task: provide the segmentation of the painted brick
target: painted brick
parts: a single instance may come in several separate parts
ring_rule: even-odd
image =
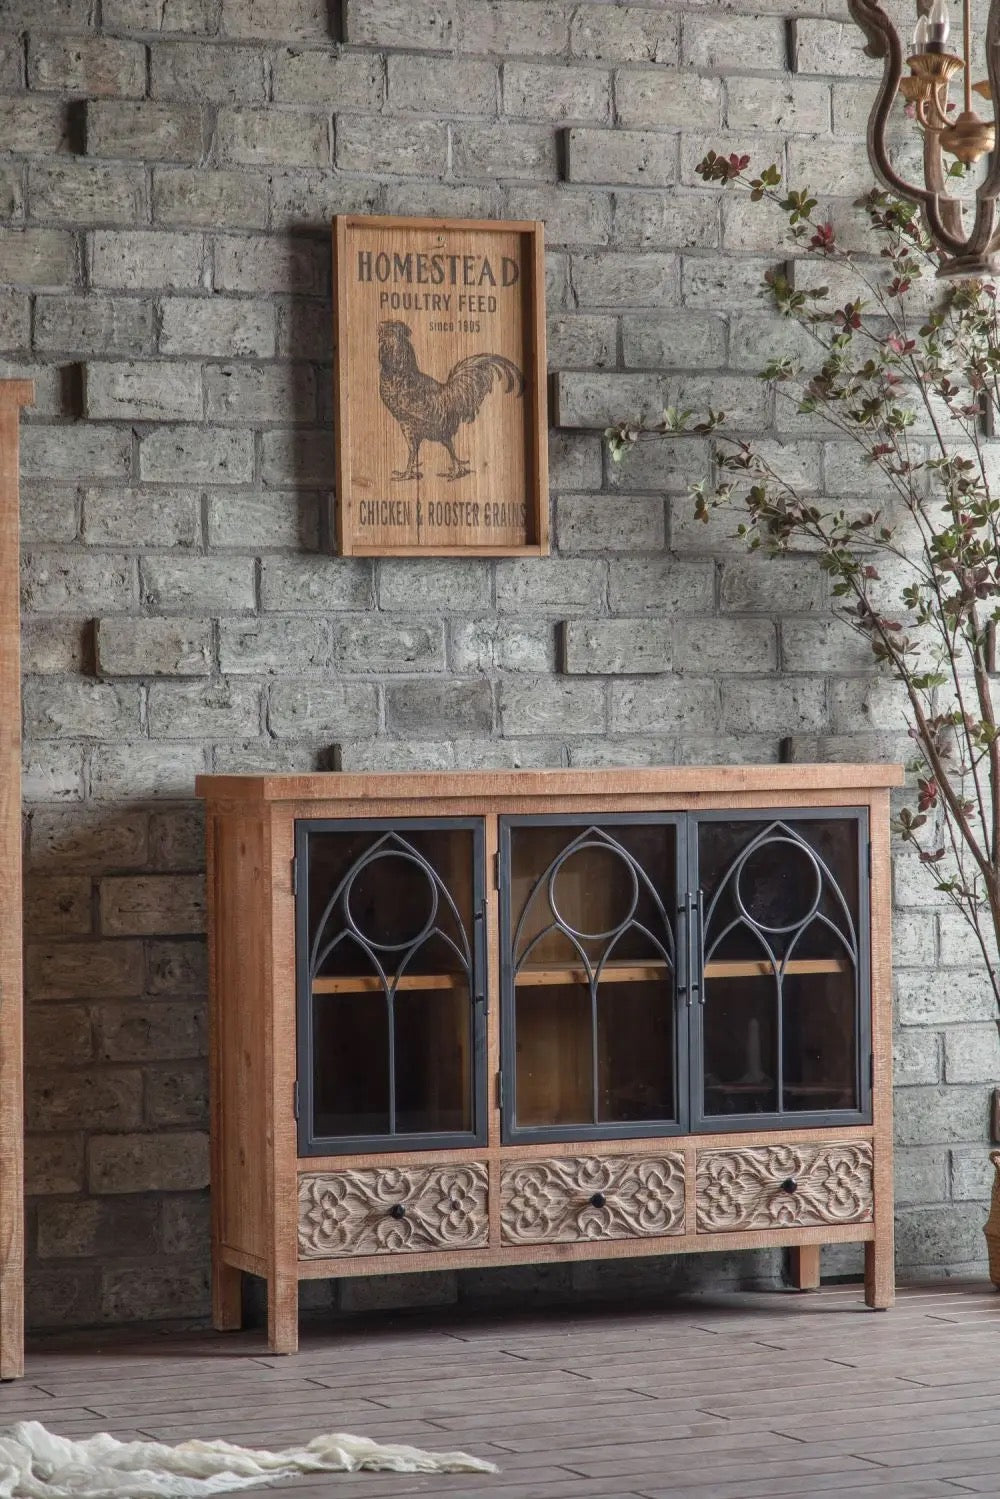
[[[117,232],[96,230],[91,239],[91,283],[100,288],[142,289],[195,288],[202,284],[203,246],[201,235],[186,235],[152,231]]]
[[[676,182],[678,173],[677,144],[673,136],[641,131],[572,128],[567,131],[567,180],[573,183],[633,184],[648,187],[667,187]]]
[[[606,586],[606,569],[603,562],[579,559],[566,560],[548,559],[526,561],[509,559],[498,563],[496,573],[497,608],[506,613],[520,613],[527,609],[560,613],[568,609],[578,610],[592,615],[600,609]]]
[[[894,1039],[893,1054],[894,1081],[897,1086],[936,1085],[942,1081],[942,1037],[939,1031],[923,1027],[900,1028]]]
[[[50,677],[25,681],[23,694],[25,732],[35,738],[55,737],[73,739],[115,737],[139,732],[139,697],[137,689],[79,680],[66,680]]]
[[[619,253],[573,255],[572,261],[573,285],[581,306],[649,306],[658,307],[675,299],[678,264],[675,256],[660,254],[634,255]]]
[[[511,124],[503,122],[474,123],[458,122],[452,128],[452,170],[463,177],[510,178],[555,181],[558,176],[558,159],[555,133],[550,129],[532,125]]]
[[[54,220],[62,223],[71,222],[86,225],[112,224],[127,225],[140,221],[145,215],[145,176],[141,169],[91,166],[81,162],[29,167],[28,188],[31,218],[36,221]]]
[[[155,223],[186,227],[202,226],[213,228],[224,222],[228,227],[265,228],[268,220],[268,181],[266,175],[245,172],[206,170],[202,168],[156,167],[153,173],[152,205]]]
[[[95,489],[86,489],[83,502],[83,539],[87,544],[101,546],[116,545],[191,548],[199,543],[201,535],[200,500],[194,491]]]
[[[82,800],[84,793],[84,760],[82,746],[47,743],[25,749],[22,759],[22,794],[24,802],[71,803]]]
[[[28,869],[62,872],[69,869],[90,871],[108,868],[135,868],[147,862],[148,821],[145,814],[120,812],[112,816],[102,812],[84,811],[68,812],[37,808],[30,814],[30,830],[27,851]],[[141,953],[138,968],[141,975]]]
[[[669,13],[638,6],[610,7],[598,4],[583,4],[573,11],[570,32],[570,47],[574,56],[596,60],[615,60],[673,65],[678,61],[680,25],[679,18]]]
[[[499,689],[499,712],[501,731],[505,736],[558,735],[574,735],[603,732],[607,724],[607,710],[604,684],[600,682],[560,681],[546,677],[539,679],[520,678],[501,682]]]
[[[788,560],[770,559],[725,563],[722,569],[719,600],[724,611],[774,613],[776,599],[780,599],[782,613],[810,612],[819,608],[825,599],[825,576],[811,560]]]
[[[674,732],[705,732],[718,729],[720,721],[719,689],[713,682],[666,677],[653,681],[631,682],[625,679],[611,683],[610,716],[609,727],[613,733]]]
[[[334,667],[348,673],[441,671],[445,664],[443,630],[440,622],[396,621],[390,617],[361,615],[348,619],[336,619],[331,626],[332,660]]]
[[[329,122],[326,115],[307,114],[300,110],[256,109],[233,107],[219,110],[216,139],[220,162],[253,165],[297,165],[321,168],[330,165],[331,147]]]
[[[674,670],[702,675],[709,670],[725,676],[732,674],[773,672],[777,670],[778,660],[776,630],[772,622],[763,620],[706,618],[681,620],[676,623],[674,639]]]
[[[788,80],[778,87],[760,88],[760,79],[732,78],[727,81],[727,125],[734,130],[773,130],[804,133],[830,132],[831,124],[831,97],[829,85],[805,80]]]
[[[421,681],[388,684],[386,688],[386,726],[390,732],[419,736],[423,733],[461,737],[478,734],[488,736],[493,728],[493,698],[490,683],[479,679],[471,681],[452,680],[447,682]]]
[[[320,611],[364,608],[370,604],[372,595],[371,568],[368,562],[336,558],[294,558],[273,557],[264,559],[261,569],[261,603],[263,609],[290,612],[295,610]]]
[[[503,68],[503,107],[506,115],[529,119],[543,119],[561,122],[576,120],[606,124],[611,120],[611,80],[608,71],[594,69],[572,68],[539,64],[509,62]]]
[[[61,544],[76,541],[79,530],[79,506],[76,489],[69,486],[24,482],[21,491],[21,544]]]
[[[520,0],[468,0],[463,7],[464,23],[462,37],[463,49],[470,52],[495,54],[501,57],[524,56],[536,57],[562,55],[568,51],[569,35],[569,13],[563,3],[546,3],[542,0],[527,6]]]
[[[880,63],[865,56],[865,39],[854,23],[811,18],[795,19],[793,23],[793,54],[795,70],[801,74],[818,74],[830,77],[856,77],[860,75],[877,76],[881,71]]]
[[[665,72],[661,67],[640,70],[622,69],[615,76],[616,115],[619,124],[627,129],[645,129],[678,128],[711,130],[721,126],[723,94],[719,79],[691,74]]]
[[[783,22],[778,17],[768,18],[757,16],[713,16],[700,14],[689,18],[684,28],[682,42],[682,60],[688,65],[712,74],[738,73],[748,71],[783,71],[785,64],[785,39]]]
[[[611,239],[612,204],[610,195],[588,189],[580,190],[570,187],[551,188],[517,184],[507,187],[505,192],[506,216],[519,219],[545,219],[546,245],[605,245]]]
[[[104,878],[99,885],[101,931],[107,937],[202,932],[205,926],[205,879],[199,875],[184,876],[176,875],[146,876]]]
[[[496,64],[427,57],[392,55],[387,60],[388,88],[387,98],[390,109],[428,113],[496,115],[500,91]],[[366,107],[377,107],[377,98]],[[507,108],[509,113],[525,113]]]
[[[146,89],[146,63],[144,47],[138,43],[102,37],[78,37],[41,39],[31,34],[28,41],[27,68],[29,85],[33,91],[51,91],[87,97],[142,98]]]
[[[68,1135],[26,1136],[24,1144],[24,1163],[25,1177],[33,1196],[77,1194],[84,1189],[84,1143],[81,1135]]]
[[[211,548],[263,549],[274,548],[300,548],[306,551],[316,551],[318,544],[319,520],[316,495],[305,492],[284,494],[271,490],[267,495],[248,493],[224,493],[210,495],[208,503],[208,540]]]
[[[0,349],[11,350],[26,348],[30,340],[30,304],[26,294],[7,291],[0,293]]]
[[[161,353],[175,356],[194,354],[219,357],[267,357],[274,354],[276,335],[276,310],[269,302],[222,298],[169,297],[161,302],[159,325],[159,348]]]
[[[725,361],[726,327],[721,318],[709,313],[677,311],[660,317],[626,317],[622,319],[623,358],[626,368],[658,370],[671,363],[678,367],[721,367]],[[624,473],[633,469],[635,455],[630,455]]]
[[[204,750],[198,746],[132,743],[100,746],[92,752],[90,768],[90,793],[95,802],[116,802],[133,799],[192,797],[194,793],[194,778],[208,768]]]
[[[222,0],[222,31],[229,36],[257,38],[267,40],[275,39],[287,42],[312,41],[325,43],[329,41],[329,9],[326,0],[283,0],[280,10],[276,10],[271,0]]]
[[[203,111],[196,106],[143,101],[135,103],[112,101],[99,101],[87,104],[86,127],[87,153],[91,156],[125,158],[149,156],[158,161],[199,162],[204,155],[206,122]]]
[[[676,614],[711,611],[714,606],[715,577],[713,564],[704,561],[679,563],[669,558],[645,559],[613,559],[609,562],[609,600],[612,613],[631,615],[652,612],[668,618]]]
[[[673,646],[673,627],[669,622],[647,619],[618,619],[593,621],[567,621],[562,632],[563,671],[573,675],[616,675],[667,672],[671,670]]]
[[[166,42],[154,44],[150,50],[150,92],[153,99],[167,101],[180,100],[224,105],[231,103],[264,104],[268,95],[268,82],[264,54],[253,48],[206,46],[200,42]]]
[[[102,18],[105,27],[114,30],[160,33],[189,33],[201,35],[213,34],[217,29],[217,0],[103,0]]]
[[[95,293],[73,296],[38,296],[35,303],[33,343],[38,351],[71,354],[141,354],[150,352],[153,344],[153,304],[136,299],[106,297]]]
[[[98,556],[67,552],[36,552],[22,558],[21,579],[22,607],[28,611],[43,613],[95,614],[101,612],[123,612],[134,606],[136,598],[135,565],[131,559],[107,554]]]
[[[142,600],[149,607],[167,612],[239,613],[252,610],[256,603],[253,561],[249,558],[184,556],[176,558],[150,555],[141,560]]]
[[[97,1011],[97,1053],[100,1060],[114,1063],[165,1061],[203,1056],[207,1048],[207,1019],[204,1003],[180,1004],[158,1001],[151,1004],[105,1006]]]
[[[5,30],[17,27],[35,30],[70,31],[84,34],[92,24],[92,0],[3,0],[0,4],[0,24]]]
[[[984,1086],[953,1087],[947,1088],[914,1087],[898,1089],[895,1105],[895,1138],[902,1145],[930,1145],[979,1140],[985,1144],[987,1139],[989,1090]]]
[[[271,616],[247,622],[221,621],[219,629],[220,667],[224,673],[250,673],[256,675],[301,675],[311,672],[324,673],[330,664],[331,642],[328,622],[301,616]]]
[[[717,246],[720,241],[718,203],[701,195],[651,194],[647,192],[620,192],[615,195],[616,208],[613,239],[616,245],[658,249],[699,249]]]
[[[122,362],[100,361],[88,364],[86,372],[85,399],[86,415],[93,419],[139,419],[153,421],[196,419],[202,415],[201,369],[198,364],[187,362]]]
[[[244,364],[215,365],[206,369],[204,378],[207,416],[212,422],[314,422],[317,416],[315,375],[310,365],[287,364],[252,366]]]
[[[253,478],[254,458],[253,438],[250,433],[229,430],[225,431],[180,426],[154,430],[140,440],[139,467],[141,479],[154,482],[233,484],[246,484]]]
[[[214,249],[215,271],[215,289],[223,291],[318,295],[328,287],[330,275],[328,241],[320,245],[312,239],[287,237],[254,239],[222,236],[216,239]]]
[[[208,1138],[204,1133],[178,1133],[161,1136],[148,1134],[98,1135],[91,1139],[88,1149],[88,1180],[92,1190],[102,1195],[160,1190],[190,1190],[208,1185]]]
[[[345,0],[344,15],[345,38],[350,44],[383,48],[400,46],[424,51],[449,49],[454,41],[457,17],[455,0]]]
[[[481,561],[462,559],[408,559],[384,559],[379,565],[378,584],[379,605],[384,609],[470,614],[489,606],[491,594],[491,571],[488,564]]]
[[[722,729],[730,734],[763,733],[784,736],[797,732],[821,729],[829,724],[829,707],[824,683],[820,681],[780,680],[730,682],[724,687]]]
[[[270,732],[280,738],[299,739],[303,737],[332,738],[347,735],[374,734],[378,727],[378,695],[374,685],[359,683],[344,683],[328,684],[281,682],[271,688],[267,721]]]
[[[665,544],[665,522],[663,501],[654,497],[632,499],[624,506],[614,497],[606,495],[563,495],[557,500],[556,525],[560,553],[660,552]]]
[[[98,620],[96,643],[99,672],[104,676],[206,676],[212,671],[212,626],[208,619],[116,619]]]
[[[144,983],[143,947],[137,942],[80,941],[40,944],[29,939],[26,949],[25,984],[30,998],[40,1000],[128,998],[141,995]]]
[[[995,1003],[988,985],[978,970],[962,972],[954,969],[948,971],[946,982],[932,972],[905,972],[896,977],[896,1006],[898,1019],[901,1025],[943,1025],[993,1021]],[[929,895],[933,893],[933,888],[924,875]]]
[[[454,622],[450,628],[450,652],[452,664],[456,671],[499,671],[540,673],[555,670],[554,624],[486,619]]]
[[[35,289],[73,285],[79,280],[77,243],[73,235],[65,231],[52,229],[20,229],[0,228],[0,280],[11,285],[22,285]]]
[[[991,1022],[982,1025],[950,1026],[944,1030],[944,1078],[948,1084],[983,1083],[996,1083],[1000,1059],[1000,1040],[995,1023]]]
[[[448,128],[443,122],[429,120],[407,121],[380,118],[375,129],[371,118],[338,114],[336,121],[336,166],[345,170],[370,174],[419,175],[435,176],[443,173],[446,167],[448,147]]]
[[[44,876],[35,874],[28,877],[25,882],[24,926],[33,938],[48,936],[74,936],[87,935],[92,930],[91,893],[91,880],[89,875],[74,875]]]
[[[28,1071],[25,1081],[25,1122],[28,1129],[63,1130],[72,1127],[86,1130],[125,1129],[140,1125],[142,1109],[142,1078],[138,1069],[105,1069],[95,1070]]]
[[[69,115],[65,105],[58,101],[41,98],[26,98],[20,94],[0,101],[0,135],[8,151],[32,155],[54,154],[68,151],[70,147],[70,130]]]

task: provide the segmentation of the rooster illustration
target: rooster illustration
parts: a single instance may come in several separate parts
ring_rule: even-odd
[[[419,461],[420,448],[425,441],[439,443],[447,450],[452,466],[441,476],[455,482],[471,472],[470,464],[458,457],[452,444],[460,425],[474,423],[496,380],[502,381],[505,393],[521,397],[526,383],[518,367],[504,356],[491,353],[474,354],[454,364],[444,384],[419,369],[411,340],[411,328],[401,321],[383,321],[378,326],[380,400],[400,425],[408,447],[407,467],[392,473],[397,480],[416,480],[423,477]]]

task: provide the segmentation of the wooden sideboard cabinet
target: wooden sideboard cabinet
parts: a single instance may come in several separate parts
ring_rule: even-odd
[[[802,766],[566,772],[200,777],[198,791],[206,799],[210,912],[214,1315],[219,1329],[239,1327],[242,1271],[267,1279],[271,1350],[296,1350],[298,1281],[308,1278],[770,1246],[790,1246],[798,1285],[817,1286],[822,1243],[864,1241],[867,1304],[886,1308],[893,1299],[892,1142],[888,800],[902,773],[893,766]]]

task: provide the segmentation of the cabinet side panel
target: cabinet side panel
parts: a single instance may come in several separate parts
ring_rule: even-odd
[[[4,873],[3,895],[0,901],[0,1378],[13,1378],[23,1373],[23,1286],[24,1264],[22,1077],[22,1042],[20,705],[18,559],[18,406],[5,403],[0,410],[0,844]]]
[[[269,1247],[270,1189],[268,1109],[269,1083],[269,970],[266,964],[266,937],[269,915],[264,907],[267,889],[264,827],[253,819],[213,817],[211,821],[212,1039],[213,1198],[215,1231],[222,1245],[264,1258]]]

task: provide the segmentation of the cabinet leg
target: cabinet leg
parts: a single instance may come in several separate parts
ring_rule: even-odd
[[[295,1277],[278,1275],[268,1280],[268,1348],[271,1353],[284,1355],[297,1353],[298,1349],[298,1283]]]
[[[813,1291],[819,1289],[821,1280],[820,1268],[821,1246],[817,1244],[796,1246],[791,1249],[791,1270],[793,1282],[799,1291]]]
[[[218,1254],[213,1254],[212,1287],[213,1325],[217,1331],[234,1331],[242,1328],[242,1271],[224,1262]]]
[[[887,1309],[893,1305],[895,1300],[894,1259],[894,1245],[892,1233],[865,1243],[865,1304],[874,1309]]]

